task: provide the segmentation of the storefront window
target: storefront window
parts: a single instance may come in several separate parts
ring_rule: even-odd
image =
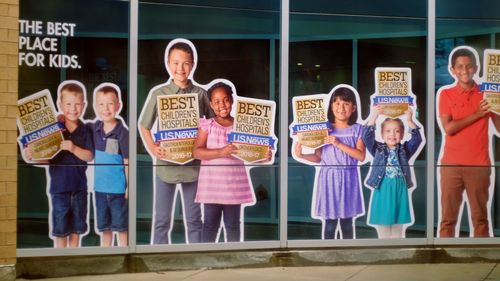
[[[114,110],[115,115],[125,126],[128,122],[128,29],[129,3],[125,1],[54,1],[46,2],[23,0],[20,4],[19,71],[19,122],[20,136],[27,140],[18,163],[18,248],[45,248],[69,246],[102,246],[103,229],[98,229],[95,208],[95,197],[91,191],[99,189],[94,183],[93,176],[96,169],[113,166],[105,161],[101,163],[98,157],[86,164],[87,160],[80,162],[64,158],[74,147],[67,147],[55,154],[50,152],[50,139],[59,134],[65,139],[95,155],[95,146],[87,147],[88,140],[92,141],[92,134],[81,133],[94,131],[89,128],[104,117],[99,111],[94,91],[106,82],[111,86],[112,91],[119,93],[117,100],[121,100],[121,111]],[[64,109],[63,100],[70,96],[82,102],[72,114]],[[82,199],[66,209],[66,195]],[[45,127],[53,122],[56,115],[65,125]],[[127,168],[123,161],[118,163],[116,168],[123,173]],[[59,128],[55,134],[44,135],[48,128]],[[71,177],[80,179],[70,185],[66,180]],[[76,88],[64,90],[64,84],[73,84]],[[25,149],[35,152],[30,161]],[[125,222],[121,229],[125,234],[129,229]],[[77,130],[69,124],[78,124]],[[64,91],[73,93],[65,96]],[[114,245],[118,244],[117,236]],[[61,95],[65,97],[58,100]]]
[[[326,112],[332,111],[333,115],[326,123],[328,135],[336,137],[322,144],[318,133],[300,133],[300,128],[290,145],[288,192],[288,238],[295,240],[387,238],[379,226],[394,225],[394,237],[426,237],[426,184],[424,140],[408,163],[415,182],[408,194],[399,198],[407,205],[405,219],[399,221],[385,220],[389,214],[382,213],[373,205],[372,190],[376,191],[379,185],[369,187],[366,183],[369,171],[373,173],[377,165],[373,165],[374,156],[366,150],[366,157],[350,156],[341,147],[346,145],[360,153],[365,151],[360,141],[361,135],[360,125],[366,124],[371,111],[375,93],[382,95],[382,87],[387,84],[380,83],[387,73],[395,74],[404,69],[412,77],[406,80],[393,77],[384,81],[391,84],[394,96],[400,96],[405,90],[396,95],[397,81],[411,84],[405,93],[415,95],[416,103],[409,106],[413,111],[413,119],[419,124],[421,133],[425,137],[426,107],[426,3],[389,3],[375,5],[369,1],[350,3],[327,3],[323,1],[310,1],[306,3],[291,2],[290,25],[290,97],[297,98],[296,108],[290,107],[290,123],[296,124],[301,117],[313,112],[299,109],[299,99],[306,99],[311,108],[317,103],[311,96],[316,95],[326,104]],[[358,96],[358,100],[340,98],[355,106],[355,110],[347,111],[347,117],[354,117],[355,122],[342,123],[342,117],[329,106],[337,92],[350,92],[342,95]],[[394,116],[401,118],[407,126],[409,121],[401,111]],[[315,136],[319,144],[307,145]],[[380,125],[382,117],[378,117],[376,127]],[[321,114],[312,116],[319,121]],[[302,118],[306,124],[315,123]],[[402,142],[410,141],[409,134]],[[358,114],[357,121],[353,113]],[[368,220],[371,214],[373,221]]]
[[[498,181],[495,175],[498,170],[496,162],[498,158],[498,138],[494,135],[499,133],[494,124],[498,114],[490,113],[476,119],[473,114],[477,109],[483,96],[488,100],[491,111],[496,112],[494,97],[499,94],[494,91],[488,91],[488,86],[497,81],[497,64],[492,60],[498,52],[498,16],[494,11],[499,8],[499,3],[488,1],[479,1],[472,6],[464,1],[436,1],[436,75],[435,79],[437,120],[436,133],[436,151],[435,158],[438,163],[436,173],[436,204],[435,213],[436,237],[443,238],[474,237],[491,237],[498,236],[498,194],[494,192]],[[465,124],[457,133],[448,129],[448,123],[467,118],[474,118],[474,122]],[[466,59],[476,66],[470,68],[467,77],[459,70],[460,66]],[[457,92],[469,93],[473,99],[458,100]],[[456,115],[455,105],[461,103],[460,117]],[[459,175],[453,181],[453,175]],[[483,93],[477,93],[480,88]],[[468,176],[472,176],[469,181]]]
[[[194,1],[179,3],[175,1],[148,1],[139,3],[138,86],[138,93],[139,131],[143,130],[137,140],[138,161],[137,180],[137,245],[193,244],[221,242],[270,241],[279,239],[279,178],[277,160],[265,161],[257,166],[248,161],[228,164],[190,160],[186,163],[173,160],[155,161],[154,146],[147,146],[147,134],[158,129],[146,123],[158,119],[158,113],[148,114],[148,106],[154,104],[151,97],[158,94],[198,93],[200,118],[204,115],[208,119],[212,117],[208,100],[204,102],[205,93],[216,79],[223,79],[224,83],[233,85],[235,96],[275,102],[277,106],[280,101],[277,89],[279,69],[277,63],[279,40],[279,1],[252,2],[240,1],[236,2],[222,1],[208,5],[204,2]],[[226,180],[235,176],[232,169],[239,169],[245,183],[239,196],[247,199],[238,199],[232,203],[219,199],[231,193],[225,189]],[[175,70],[173,52],[184,54],[193,65],[186,70]],[[211,216],[213,209],[207,209],[209,204],[217,204],[221,207],[233,205],[233,210],[222,209],[222,215]],[[202,232],[208,236],[205,226],[215,228],[216,234],[213,238],[202,239]],[[273,123],[267,128],[274,128],[272,134],[276,135],[279,114],[276,109]],[[175,75],[185,75],[191,81],[186,85]],[[205,190],[206,183],[213,180],[212,184]],[[208,199],[203,192],[212,192]],[[225,226],[221,229],[215,225],[220,223]],[[185,44],[187,49],[173,43]],[[210,169],[210,177],[203,173]],[[212,189],[216,186],[220,189],[216,193]],[[271,154],[276,155],[276,146]],[[201,164],[201,175],[197,180]],[[178,140],[163,141],[173,143]],[[214,148],[207,143],[206,148]]]

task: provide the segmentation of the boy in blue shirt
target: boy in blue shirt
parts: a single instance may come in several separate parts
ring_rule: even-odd
[[[94,90],[94,111],[97,117],[96,122],[91,125],[94,139],[95,149],[94,190],[95,216],[97,223],[97,229],[101,234],[101,246],[108,247],[113,245],[113,232],[118,232],[118,246],[128,246],[128,204],[127,200],[128,196],[128,148],[129,132],[121,117],[116,117],[122,108],[120,93],[120,89],[115,84],[109,83],[102,83]]]
[[[51,229],[50,235],[54,242],[56,248],[76,247],[80,246],[80,236],[88,232],[88,203],[87,180],[86,176],[87,162],[92,160],[94,150],[91,131],[80,119],[86,106],[84,88],[80,82],[72,80],[62,82],[58,89],[58,98],[57,105],[65,120],[63,133],[64,139],[60,146],[61,151],[53,158],[49,160],[36,161],[36,163],[49,164],[49,201],[50,207],[49,225]],[[32,151],[27,147],[24,152],[28,160],[32,161]]]

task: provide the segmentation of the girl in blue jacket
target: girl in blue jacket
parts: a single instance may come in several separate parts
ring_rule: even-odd
[[[384,142],[382,143],[375,140],[375,126],[377,118],[380,114],[381,110],[381,106],[375,106],[372,111],[371,117],[363,128],[362,137],[368,151],[373,157],[371,169],[365,183],[373,190],[371,198],[368,222],[371,225],[376,225],[379,238],[399,238],[403,237],[403,225],[412,222],[408,189],[413,187],[409,160],[417,151],[422,141],[422,137],[419,129],[412,118],[412,112],[410,109],[405,112],[407,119],[407,123],[410,130],[411,138],[408,142],[401,143],[404,135],[404,125],[401,119],[397,118],[386,118],[381,124],[381,135]]]

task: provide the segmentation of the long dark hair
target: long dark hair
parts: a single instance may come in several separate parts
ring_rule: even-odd
[[[340,99],[347,102],[351,102],[355,107],[355,110],[351,115],[348,121],[348,124],[351,125],[355,124],[358,118],[358,106],[356,97],[354,93],[350,88],[344,87],[340,87],[334,91],[329,102],[328,115],[327,115],[329,122],[334,123],[335,123],[335,117],[332,111],[332,104],[337,100],[335,99]]]

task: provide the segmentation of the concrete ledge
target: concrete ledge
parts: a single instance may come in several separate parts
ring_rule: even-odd
[[[128,273],[128,255],[113,255],[105,256],[70,256],[48,257],[18,258],[16,267],[18,278],[22,277],[27,279],[48,278],[82,275],[104,274],[119,273]]]
[[[0,265],[0,280],[10,281],[14,281],[16,278],[16,269],[15,265]]]
[[[458,247],[428,248],[429,247],[415,248],[386,247],[376,248],[335,248],[296,250],[290,249],[279,251],[265,251],[261,250],[247,251],[205,252],[150,254],[104,255],[96,256],[79,256],[18,258],[17,265],[17,277],[28,278],[42,278],[84,275],[120,273],[131,273],[204,269],[273,267],[280,266],[313,266],[391,264],[454,263],[495,263],[500,262],[500,247],[488,247],[476,248]]]

